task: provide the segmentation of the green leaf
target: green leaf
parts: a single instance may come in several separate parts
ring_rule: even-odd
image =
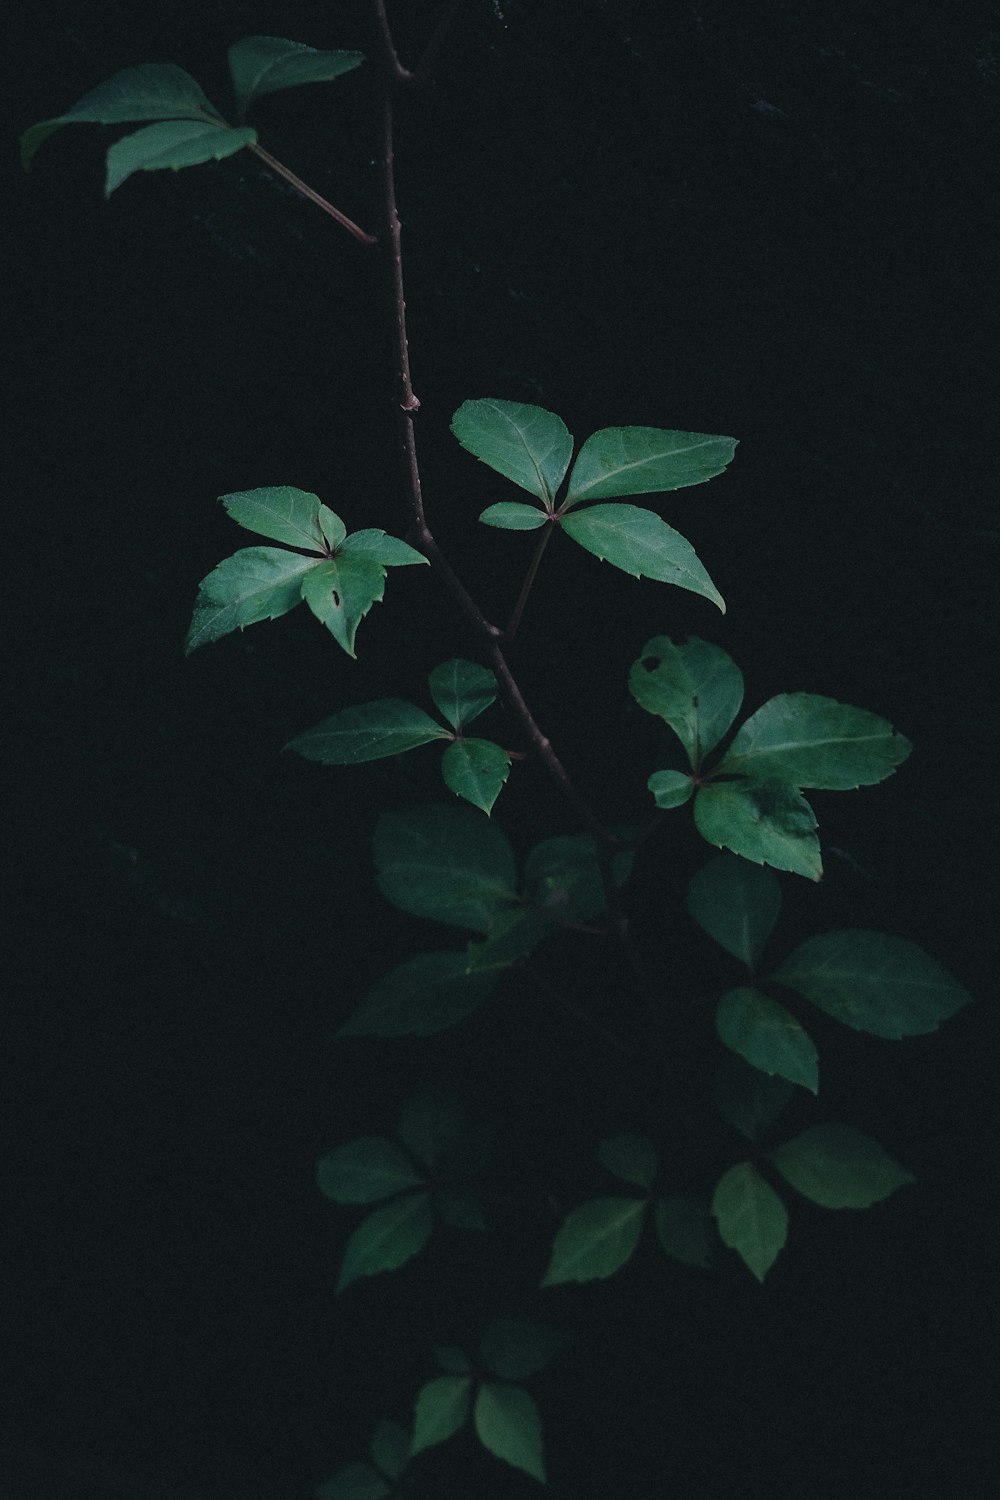
[[[328,548],[340,545],[346,535],[346,529],[338,517],[324,506],[316,495],[291,486],[270,486],[242,492],[232,492],[219,497],[228,515],[243,528],[294,547],[324,554]],[[320,519],[321,511],[333,522],[333,536],[330,525],[321,528]]]
[[[278,618],[293,609],[301,600],[304,580],[317,565],[315,558],[306,557],[277,548],[256,547],[240,550],[222,562],[201,582],[190,629],[185,644],[186,655],[205,643],[218,640],[233,631],[264,620]]]
[[[476,663],[461,659],[453,659],[433,669],[428,679],[431,696],[437,708],[454,730],[459,731],[478,716],[496,700],[498,690],[496,678],[490,670]]]
[[[445,784],[452,792],[488,815],[509,775],[511,758],[501,747],[490,741],[476,738],[463,738],[449,745],[442,758],[442,773]]]
[[[516,531],[524,531],[537,529],[545,525],[548,520],[546,513],[533,506],[518,502],[499,502],[486,508],[478,518],[481,523],[495,528]]]
[[[536,1404],[528,1392],[519,1386],[488,1382],[481,1386],[476,1397],[474,1423],[477,1433],[484,1446],[496,1457],[524,1471],[542,1483],[546,1483],[541,1422]]]
[[[863,1209],[883,1200],[900,1187],[915,1182],[915,1178],[886,1152],[879,1143],[852,1127],[833,1121],[814,1126],[770,1152],[771,1160],[788,1183],[812,1202],[830,1209]]]
[[[445,1375],[428,1381],[421,1389],[416,1400],[413,1436],[411,1446],[411,1456],[448,1439],[463,1426],[469,1414],[471,1391],[471,1379],[467,1376]]]
[[[386,1138],[369,1136],[355,1139],[326,1153],[317,1163],[317,1184],[322,1195],[340,1203],[369,1203],[378,1201],[410,1188],[426,1185],[424,1179],[397,1143]]]
[[[654,1222],[657,1235],[664,1252],[685,1265],[705,1268],[709,1267],[710,1249],[713,1237],[711,1216],[707,1204],[701,1200],[687,1195],[669,1194],[654,1205]]]
[[[384,699],[349,708],[327,718],[287,743],[285,747],[312,761],[327,765],[353,765],[403,753],[437,739],[450,738],[449,732],[418,707],[400,699]]]
[[[255,99],[280,90],[305,84],[329,81],[358,66],[364,59],[364,54],[356,51],[320,51],[297,42],[266,36],[250,36],[235,43],[228,48],[228,59],[239,117],[243,119],[249,106]]]
[[[798,787],[843,790],[884,781],[909,754],[912,745],[884,719],[870,712],[844,705],[825,697],[804,693],[782,694],[768,701],[742,725],[717,770],[719,774],[744,776],[760,781],[783,781]]]
[[[491,971],[498,972],[507,969],[527,956],[552,934],[554,923],[548,913],[529,907],[521,907],[501,913],[494,922],[486,939],[482,942],[469,942],[466,951],[466,972],[470,974]]]
[[[452,418],[451,430],[461,445],[479,459],[523,489],[551,505],[572,456],[572,437],[559,417],[537,406],[491,399],[465,401]]]
[[[968,992],[939,963],[910,941],[882,933],[859,930],[849,930],[817,935],[798,946],[772,975],[773,981],[796,990],[829,1015],[851,1027],[888,1039],[931,1033],[972,999]]]
[[[816,1048],[808,1034],[794,1016],[775,1000],[753,988],[741,987],[729,991],[720,998],[716,1011],[716,1030],[724,1044],[752,1065],[770,1076],[776,1074],[804,1087],[814,1094],[818,1093],[818,1065]]]
[[[629,691],[642,708],[664,720],[680,739],[693,769],[698,769],[703,759],[718,743],[733,723],[743,699],[743,678],[739,668],[721,648],[694,637],[679,645],[666,636],[657,636],[648,642],[630,670]]]
[[[662,810],[669,810],[687,803],[695,790],[695,784],[690,775],[682,772],[667,770],[662,770],[653,773],[648,779],[647,784],[649,791],[653,794],[656,806]]]
[[[319,621],[326,626],[342,648],[353,659],[356,655],[354,647],[357,628],[374,603],[380,602],[384,594],[385,571],[379,563],[369,557],[348,555],[345,545],[337,555],[314,566],[311,572],[303,578],[302,593],[309,608]]]
[[[143,120],[185,119],[208,120],[225,125],[224,121],[193,78],[182,69],[172,64],[146,64],[120,71],[93,89],[62,115],[33,125],[21,136],[21,160],[26,171],[38,147],[61,126],[74,123],[113,124]]]
[[[502,1317],[493,1320],[485,1332],[479,1348],[480,1360],[485,1369],[503,1381],[513,1381],[526,1379],[543,1369],[566,1344],[567,1336],[563,1330],[527,1319]]]
[[[428,558],[404,541],[377,528],[366,528],[348,535],[341,549],[343,554],[376,562],[383,566],[429,565]]]
[[[754,1143],[758,1142],[778,1117],[794,1093],[793,1084],[780,1076],[770,1077],[752,1067],[736,1054],[728,1054],[713,1075],[712,1098],[721,1114],[738,1130]]]
[[[345,1466],[329,1479],[316,1487],[313,1492],[314,1500],[385,1500],[394,1493],[385,1478],[366,1462],[355,1462]]]
[[[743,1162],[728,1169],[718,1183],[712,1201],[712,1210],[723,1242],[738,1253],[755,1277],[762,1282],[786,1242],[788,1216],[783,1202],[774,1190],[749,1162]]]
[[[606,504],[593,506],[562,518],[562,529],[584,549],[635,577],[644,576],[682,588],[709,599],[724,613],[725,604],[689,542],[653,512],[631,505]]]
[[[585,835],[555,837],[542,841],[530,851],[525,865],[524,888],[526,899],[556,923],[582,924],[599,917],[606,910],[606,898],[593,839]],[[613,856],[612,877],[616,887],[623,885],[633,870],[634,856],[630,850]]]
[[[494,991],[496,980],[492,972],[467,973],[464,954],[451,952],[422,953],[396,966],[372,986],[364,1000],[335,1034],[337,1039],[362,1036],[398,1037],[431,1035],[456,1025],[480,1007]]]
[[[258,139],[256,131],[248,127],[230,128],[214,121],[170,120],[148,126],[124,137],[109,148],[106,155],[105,198],[136,172],[168,169],[175,170],[229,157]]]
[[[602,1139],[598,1148],[598,1160],[613,1175],[638,1188],[647,1189],[653,1185],[658,1169],[658,1153],[652,1141],[646,1136],[624,1133]]]
[[[640,1238],[646,1206],[645,1199],[607,1197],[589,1200],[570,1212],[557,1233],[550,1262],[541,1284],[545,1287],[567,1282],[608,1278],[620,1269],[632,1255]]]
[[[431,804],[383,812],[373,837],[378,888],[390,903],[412,914],[486,933],[499,912],[516,903],[516,870],[513,852],[503,832],[481,813],[463,805]]]
[[[336,1288],[337,1295],[358,1279],[399,1268],[422,1249],[431,1234],[433,1223],[429,1193],[421,1192],[393,1199],[366,1217],[348,1240]]]
[[[755,864],[767,864],[817,881],[823,873],[814,812],[797,788],[779,783],[768,784],[739,781],[717,781],[701,787],[694,802],[695,825],[709,844],[728,849]]]
[[[566,504],[574,505],[580,501],[670,491],[704,482],[722,473],[734,456],[737,440],[727,437],[643,427],[618,427],[600,430],[585,441],[573,467]]]
[[[728,853],[711,858],[694,876],[688,886],[686,902],[688,912],[697,924],[726,951],[753,971],[781,911],[781,886],[770,870],[751,864]]]
[[[370,1457],[382,1472],[391,1479],[398,1479],[404,1472],[409,1461],[411,1436],[409,1431],[396,1422],[385,1419],[378,1422],[374,1431],[369,1450]]]

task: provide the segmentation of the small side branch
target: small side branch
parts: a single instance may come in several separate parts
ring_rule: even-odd
[[[249,149],[266,163],[271,170],[288,182],[299,192],[333,218],[341,225],[360,243],[366,245],[374,245],[378,243],[377,238],[369,234],[335,207],[257,143],[249,143]]]

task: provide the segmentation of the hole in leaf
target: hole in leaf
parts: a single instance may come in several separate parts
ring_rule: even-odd
[[[661,664],[660,659],[656,657],[649,657],[641,660],[641,665],[646,671],[651,673],[657,670]]]

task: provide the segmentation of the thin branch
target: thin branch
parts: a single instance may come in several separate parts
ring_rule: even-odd
[[[335,207],[257,143],[251,142],[248,147],[267,164],[269,168],[293,186],[304,196],[332,217],[347,230],[359,242],[366,245],[374,245],[378,243],[377,238],[369,234]]]
[[[373,0],[373,7],[384,59],[390,75],[396,83],[413,86],[421,86],[425,84],[449,29],[462,4],[462,0],[450,0],[443,13],[416,67],[410,70],[402,64],[396,51],[385,7],[384,0]]]
[[[544,551],[555,528],[552,522],[546,524],[530,562],[512,614],[503,634],[503,638],[507,643],[513,640],[517,632],[529,594],[534,582]]]

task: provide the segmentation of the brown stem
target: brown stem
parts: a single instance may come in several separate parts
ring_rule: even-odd
[[[374,245],[378,243],[377,238],[369,234],[335,207],[257,143],[251,142],[248,147],[267,164],[269,168],[293,186],[304,196],[332,217],[347,230],[359,242],[366,245]]]

